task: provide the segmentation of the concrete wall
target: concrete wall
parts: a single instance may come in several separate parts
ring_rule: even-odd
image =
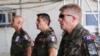
[[[61,35],[62,31],[59,26],[58,18],[59,12],[59,8],[64,4],[61,0],[60,2],[53,2],[39,3],[35,4],[37,3],[22,4],[23,9],[22,10],[22,14],[21,14],[24,18],[25,21],[23,27],[28,33],[32,39],[34,42],[34,40],[36,36],[39,32],[40,31],[36,29],[36,25],[35,24],[37,16],[35,15],[38,13],[46,12],[47,13],[50,15],[52,21],[50,26],[54,28],[52,29],[54,29],[58,39],[58,46],[61,39]],[[10,54],[11,39],[14,32],[14,29],[10,27],[0,27],[0,56],[10,56],[10,55],[9,52]],[[5,4],[9,3],[7,4],[12,3],[17,3],[20,1],[16,0],[6,0],[4,1],[0,1],[0,5],[1,4],[4,6],[0,6],[0,8],[3,7],[8,7],[17,9],[16,12],[17,15],[20,15],[20,12],[19,7],[21,7],[17,4],[18,5],[4,5],[5,2]],[[74,3],[74,0],[69,0],[65,2],[65,4],[72,3]],[[22,1],[27,2],[28,0],[23,1],[25,0]],[[85,4],[83,7],[86,6]],[[95,6],[94,4],[93,6]],[[84,24],[83,22],[82,24]],[[83,9],[84,11],[84,8]]]

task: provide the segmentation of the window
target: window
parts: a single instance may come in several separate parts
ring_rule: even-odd
[[[98,16],[97,11],[93,12],[89,11],[87,12],[85,18],[86,16],[86,25],[89,26],[97,26],[98,24]],[[100,17],[100,14],[99,15]],[[99,20],[100,20],[100,19],[99,18]]]
[[[83,18],[85,19],[82,19],[83,25],[86,29],[93,33],[97,32],[97,28],[98,29],[100,29],[100,28],[98,28],[98,20],[98,16],[100,16],[100,12],[98,15],[98,11],[92,11],[94,12],[90,11],[86,11],[83,16],[85,16]],[[99,17],[99,21],[100,22],[100,19]],[[100,25],[100,23],[99,22],[99,25]]]
[[[14,15],[15,17],[16,13],[15,11],[1,11],[0,14],[0,27],[3,26],[9,26],[10,23]]]
[[[93,26],[97,26],[98,22],[97,19],[96,19],[97,18],[97,15],[96,13],[95,16],[94,15],[94,14],[86,14],[86,25],[88,25],[89,27],[89,25]],[[95,17],[96,15],[96,17],[95,19]]]
[[[5,14],[0,14],[0,23],[5,23],[6,21],[4,20],[6,20],[5,16],[6,18]]]

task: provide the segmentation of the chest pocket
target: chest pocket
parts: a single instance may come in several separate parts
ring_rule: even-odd
[[[24,42],[22,36],[16,44],[17,48],[20,48],[18,50],[20,51],[24,51]]]
[[[81,52],[81,47],[79,43],[82,43],[79,41],[77,41],[77,43],[73,42],[72,41],[67,49],[66,47],[64,51],[65,55],[66,56],[80,56]]]
[[[20,53],[24,53],[25,51],[25,44],[24,35],[22,35],[24,34],[20,35],[19,39],[16,43],[15,45],[16,49],[16,51],[18,51]]]
[[[36,39],[35,47],[34,45],[35,55],[38,56],[49,56],[47,54],[46,41],[46,36],[45,35],[41,35],[37,37],[39,38]]]
[[[79,55],[80,53],[80,46],[78,44],[74,44],[76,45],[72,45],[71,47],[68,47],[72,49],[71,51],[71,55]]]
[[[73,40],[70,41],[68,46],[69,47],[65,48],[64,54],[65,52],[65,56],[81,56],[82,55],[81,51],[82,52],[81,48],[82,50],[82,45],[83,41],[82,43],[82,37],[85,33],[86,31],[83,30],[85,29],[81,29],[81,30],[77,36],[76,35],[77,38]]]
[[[44,35],[39,35],[36,39],[35,44],[36,48],[39,47],[43,48],[44,46],[45,48],[45,40]]]

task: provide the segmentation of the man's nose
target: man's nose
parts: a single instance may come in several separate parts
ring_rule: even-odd
[[[36,21],[36,24],[38,24],[38,21]]]
[[[63,20],[60,18],[57,20],[60,22]]]

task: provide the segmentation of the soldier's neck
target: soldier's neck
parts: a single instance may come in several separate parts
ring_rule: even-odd
[[[70,36],[77,25],[78,24],[74,24],[69,30],[67,30],[69,36]]]
[[[49,26],[45,26],[41,31],[41,32],[45,32],[48,28],[49,30]]]
[[[17,33],[22,27],[20,27],[22,26],[18,27],[15,29]]]

